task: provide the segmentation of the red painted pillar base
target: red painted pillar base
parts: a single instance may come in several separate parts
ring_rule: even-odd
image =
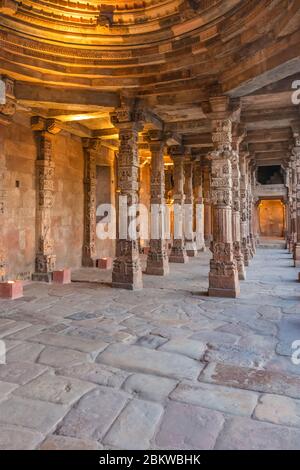
[[[67,268],[63,268],[65,269],[54,271],[53,274],[53,282],[59,284],[70,284],[71,282],[71,269]]]
[[[1,282],[0,285],[0,298],[3,299],[10,299],[12,300],[17,299],[23,297],[23,285],[22,281],[9,281],[7,282]]]

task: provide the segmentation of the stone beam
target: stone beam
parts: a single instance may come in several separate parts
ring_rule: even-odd
[[[46,87],[41,85],[24,83],[25,82],[15,82],[15,92],[16,98],[20,104],[37,107],[61,109],[68,109],[70,110],[73,105],[76,109],[86,109],[87,111],[98,110],[104,108],[108,111],[111,111],[120,104],[119,98],[118,94],[111,92],[104,92],[92,90],[65,89],[53,87]]]

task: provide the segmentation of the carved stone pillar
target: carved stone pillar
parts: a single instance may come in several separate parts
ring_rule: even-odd
[[[96,202],[96,164],[97,156],[100,152],[101,142],[99,139],[83,139],[84,157],[84,234],[82,258],[82,265],[85,267],[94,267],[96,263],[96,209],[97,211]]]
[[[242,251],[244,258],[244,265],[249,267],[250,255],[248,242],[249,232],[248,209],[247,197],[248,189],[247,166],[246,162],[247,154],[242,152],[240,156],[240,184],[241,206],[241,245]]]
[[[184,174],[185,178],[184,187],[185,198],[184,211],[184,227],[185,245],[186,251],[188,256],[193,257],[197,256],[197,249],[195,241],[194,224],[194,205],[193,182],[193,163],[190,156],[186,156],[184,163]]]
[[[6,160],[3,147],[3,143],[1,140],[0,145],[0,226],[4,228],[4,223],[6,208]],[[0,242],[0,281],[4,281],[6,274],[6,266],[7,262],[6,257],[6,251],[4,242],[3,238],[3,234],[1,231]],[[0,125],[0,133],[1,131],[1,123]]]
[[[3,131],[3,127],[8,125],[12,122],[12,118],[16,110],[14,94],[14,81],[7,78],[0,80],[0,136]],[[4,140],[0,138],[0,227],[4,227],[5,219],[7,195],[6,185],[7,179],[6,157],[4,152]],[[7,254],[2,231],[0,238],[0,281],[4,281],[6,279],[7,269]]]
[[[141,266],[139,254],[139,245],[136,228],[136,221],[137,205],[139,201],[139,168],[138,145],[138,133],[141,128],[136,118],[134,111],[129,106],[117,109],[111,116],[112,123],[119,131],[118,175],[119,217],[118,233],[116,244],[116,258],[114,262],[112,277],[112,287],[121,288],[132,290],[140,289],[143,287]]]
[[[37,193],[36,220],[36,233],[37,247],[35,267],[35,273],[31,276],[34,281],[52,282],[52,273],[55,268],[56,258],[54,251],[54,242],[52,236],[52,229],[51,216],[54,199],[54,179],[55,165],[53,161],[53,151],[52,146],[54,135],[60,131],[54,120],[48,120],[38,117],[33,117],[31,123],[32,128],[35,134],[37,145],[36,177]]]
[[[234,256],[234,249],[232,235],[232,227],[233,197],[232,199],[233,185],[232,162],[235,155],[232,149],[232,122],[229,116],[228,109],[228,99],[225,97],[217,97],[210,100],[213,112],[212,127],[212,138],[215,150],[210,153],[208,157],[211,161],[212,169],[212,179],[211,183],[213,211],[213,241],[211,245],[211,249],[213,257],[210,263],[209,284],[209,296],[228,297],[234,298],[238,296],[240,291],[237,266]]]
[[[293,149],[293,155],[295,160],[296,186],[295,197],[296,195],[296,224],[295,222],[296,228],[296,241],[294,247],[294,261],[295,267],[300,267],[300,134],[297,133],[295,136],[295,146]]]
[[[255,183],[255,173],[256,171],[254,161],[251,161],[250,166],[250,184],[249,189],[250,187],[249,196],[249,212],[250,234],[250,251],[252,255],[252,257],[255,255],[256,251],[256,244],[255,221],[255,199],[254,195]]]
[[[238,153],[234,153],[232,161],[232,170],[233,192],[233,209],[232,213],[233,235],[233,239],[234,255],[236,262],[240,280],[245,280],[246,277],[244,261],[244,256],[242,251],[241,232],[241,201],[240,180],[239,157]]]
[[[174,197],[173,195],[174,203],[174,236],[172,248],[169,260],[172,263],[188,263],[188,258],[185,247],[184,232],[184,204],[185,200],[184,191],[184,158],[185,150],[181,147],[172,147],[170,150],[174,165]]]
[[[164,150],[165,144],[164,137],[160,132],[150,131],[148,135],[149,146],[151,154],[151,209],[151,232],[150,247],[147,258],[146,274],[163,276],[169,274],[169,264],[167,247],[167,243],[165,237],[165,213],[166,209],[165,200],[165,185],[164,162]]]
[[[196,222],[196,247],[198,252],[202,252],[205,251],[204,228],[204,208],[203,197],[202,174],[202,166],[201,161],[197,160],[194,163],[194,199]]]
[[[202,171],[203,179],[203,192],[204,200],[203,198],[204,206],[204,233],[205,245],[209,247],[212,240],[212,214],[211,191],[211,165],[210,161],[204,158],[202,161],[203,167]]]

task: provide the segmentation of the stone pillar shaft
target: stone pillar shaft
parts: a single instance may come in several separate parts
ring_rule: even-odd
[[[38,157],[36,163],[37,200],[36,217],[37,222],[36,225],[37,247],[35,272],[32,277],[34,281],[52,282],[52,273],[55,268],[56,261],[56,257],[54,253],[54,242],[52,234],[51,219],[52,211],[54,200],[54,181],[55,165],[53,161],[53,152],[52,145],[53,135],[46,130],[36,131],[36,136],[38,151]]]
[[[211,296],[236,298],[239,294],[239,283],[237,267],[234,257],[234,252],[232,236],[232,191],[233,187],[232,174],[232,165],[233,153],[231,145],[232,140],[232,124],[230,119],[223,118],[212,121],[213,132],[212,136],[215,150],[209,154],[212,166],[212,177],[211,188],[213,208],[213,236],[212,249],[213,257],[210,263],[209,284],[209,295]]]
[[[184,185],[185,199],[184,225],[185,245],[186,251],[188,256],[193,257],[197,255],[197,250],[195,241],[194,226],[193,228],[194,220],[194,205],[193,182],[193,163],[190,158],[191,157],[186,157],[184,164],[184,171],[185,181]]]
[[[185,199],[184,192],[184,150],[171,149],[171,153],[174,164],[174,193],[173,197],[174,201],[174,237],[169,261],[172,263],[188,263],[188,257],[185,249],[183,223],[183,212]]]
[[[202,174],[202,166],[200,161],[195,161],[194,166],[194,202],[195,206],[196,226],[196,247],[198,252],[205,251],[204,228],[204,210],[203,197]]]
[[[211,192],[211,166],[209,160],[204,160],[203,165],[203,191],[204,201],[203,199],[204,205],[204,234],[205,242],[206,246],[210,246],[212,238],[212,215]]]
[[[240,181],[239,156],[238,153],[235,153],[232,160],[233,201],[232,221],[233,227],[233,237],[234,257],[236,261],[238,271],[240,280],[245,280],[246,274],[245,276],[244,256],[242,252],[241,231],[241,205],[240,198],[241,200]]]
[[[151,142],[151,136],[149,136],[150,141],[149,145],[151,154],[151,186],[150,190],[151,196],[151,232],[150,247],[147,259],[146,274],[165,276],[169,273],[169,264],[167,248],[165,237],[165,212],[166,208],[165,201],[165,185],[164,162],[164,147],[165,145],[163,140]]]
[[[247,168],[246,159],[246,154],[240,156],[240,172],[241,176],[240,180],[240,184],[241,218],[241,240],[242,250],[244,258],[244,265],[249,267],[250,255],[249,246],[248,242],[249,234],[248,208],[247,200],[248,186]]]
[[[96,186],[96,161],[97,155],[100,151],[101,144],[99,139],[84,139],[83,143],[84,151],[84,235],[82,259],[82,265],[85,267],[94,267],[96,262]]]
[[[295,267],[300,267],[300,137],[297,135],[295,141],[296,145],[293,150],[293,154],[295,165],[295,232],[296,230],[295,239],[294,251],[293,253],[294,259],[294,263]]]
[[[139,169],[138,146],[138,126],[136,122],[132,121],[125,121],[121,109],[120,118],[116,114],[114,123],[119,129],[118,179],[119,187],[119,225],[118,236],[116,244],[116,258],[114,262],[112,277],[112,286],[132,290],[140,289],[143,287],[142,280],[142,273],[139,254],[139,245],[136,230],[136,219],[137,205],[139,201]]]

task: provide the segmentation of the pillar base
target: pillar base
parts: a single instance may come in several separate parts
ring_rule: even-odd
[[[233,266],[229,265],[229,266],[216,265],[212,259],[211,264],[211,271],[209,275],[209,286],[208,295],[211,296],[231,298],[235,298],[239,297],[240,293],[240,288],[237,270]],[[219,275],[218,270],[220,273]]]
[[[117,258],[114,262],[114,266],[112,276],[112,288],[119,288],[129,290],[141,290],[143,287],[142,277],[142,273],[139,262],[131,261],[131,263],[127,261],[121,261]]]
[[[238,265],[238,276],[239,280],[246,280],[246,273],[245,268],[243,263],[242,265]]]
[[[198,250],[196,249],[191,249],[193,250],[187,249],[186,250],[187,256],[190,257],[197,257],[198,255]]]
[[[169,259],[169,262],[172,263],[178,263],[185,264],[189,262],[189,258],[186,252],[184,251],[180,252],[176,252],[176,253],[171,252]]]
[[[14,300],[23,297],[23,285],[22,281],[10,281],[6,282],[1,282],[0,285],[0,298],[3,299],[7,299]]]
[[[300,267],[300,243],[296,243],[294,246],[294,266],[296,267]]]
[[[163,263],[163,265],[157,265],[157,266],[153,264],[147,266],[145,273],[145,274],[150,275],[160,276],[164,276],[168,275],[170,271],[168,263]]]
[[[225,289],[219,288],[221,289],[213,288],[209,288],[208,293],[209,296],[212,297],[231,298],[238,298],[240,294],[239,290],[231,289]]]
[[[35,282],[39,282],[52,283],[53,277],[53,273],[51,272],[47,272],[49,273],[33,273],[32,276],[32,281]]]

